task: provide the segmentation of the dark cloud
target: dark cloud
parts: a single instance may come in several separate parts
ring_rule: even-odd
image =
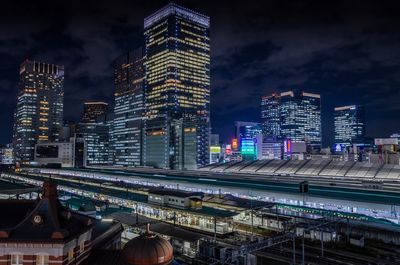
[[[385,136],[400,129],[398,118],[400,114],[400,61],[399,8],[394,1],[317,1],[305,0],[299,1],[277,0],[263,1],[189,0],[176,2],[211,16],[212,72],[212,124],[214,132],[221,133],[226,141],[233,133],[233,120],[259,121],[260,97],[273,91],[297,88],[322,94],[324,144],[331,143],[333,132],[333,122],[332,111],[334,106],[355,103],[366,104],[367,124],[367,134]],[[83,101],[90,99],[113,101],[113,75],[112,62],[121,53],[141,45],[143,18],[169,1],[109,1],[18,1],[3,3],[0,12],[0,115],[1,124],[0,142],[9,142],[11,138],[12,115],[16,100],[19,64],[26,58],[46,61],[65,65],[66,70],[65,91],[65,118],[77,120],[81,114]]]

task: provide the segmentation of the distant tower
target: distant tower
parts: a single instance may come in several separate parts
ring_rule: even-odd
[[[210,41],[209,32],[210,22],[209,17],[172,3],[145,18],[144,23],[145,48],[146,56],[145,71],[146,75],[145,90],[145,123],[144,146],[144,164],[163,168],[184,169],[182,168],[193,169],[209,163],[210,106]]]
[[[266,137],[271,137],[275,138],[280,136],[280,95],[276,93],[271,94],[273,95],[262,97],[261,106],[261,113],[262,127],[263,135]]]
[[[29,162],[34,160],[34,152],[35,144],[39,142],[50,141],[58,141],[59,137],[59,133],[63,123],[63,106],[64,84],[64,66],[26,60],[20,65],[20,74],[19,89],[16,109],[14,117],[15,120],[13,141],[15,150],[16,160],[22,162]]]
[[[127,166],[135,166],[142,165],[142,160],[143,138],[142,134],[143,126],[143,113],[144,105],[143,96],[144,74],[144,59],[143,48],[140,47],[117,58],[114,63],[115,97],[114,115],[113,124],[112,135],[113,161],[114,165]]]
[[[278,94],[275,93],[271,95],[263,97],[261,103],[261,114],[263,129],[263,136],[270,138],[276,138],[289,139],[295,142],[306,142],[306,144],[314,149],[320,149],[322,144],[321,127],[321,98],[319,94],[308,93],[306,92],[289,91]]]
[[[365,130],[364,107],[357,105],[350,105],[348,106],[336,107],[334,110],[335,140],[335,144],[342,144],[349,145],[355,143],[363,143],[365,135]]]
[[[321,99],[319,94],[317,94],[302,92],[289,91],[281,93],[281,105],[280,109],[281,121],[281,136],[287,139],[290,139],[295,142],[305,142],[314,149],[320,149],[322,144],[321,129]]]
[[[97,102],[85,102],[84,105],[84,110],[82,120],[83,123],[95,123],[99,117],[104,117],[104,120],[108,109],[108,103],[99,101],[95,101]]]

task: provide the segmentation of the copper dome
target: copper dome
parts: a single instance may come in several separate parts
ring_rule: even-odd
[[[161,237],[150,232],[148,227],[147,232],[131,240],[124,246],[123,250],[122,255],[126,263],[130,265],[166,265],[171,263],[173,259],[173,249],[170,243],[166,240]]]

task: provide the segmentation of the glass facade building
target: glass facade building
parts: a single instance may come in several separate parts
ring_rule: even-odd
[[[16,159],[16,161],[26,163],[34,160],[34,154],[35,144],[41,142],[54,141],[58,141],[59,137],[59,133],[63,123],[63,107],[64,85],[64,67],[60,65],[49,64],[35,61],[25,60],[20,67],[19,89],[16,110],[14,116],[14,125],[13,142]]]
[[[210,58],[209,17],[171,3],[144,19],[145,53],[145,120],[143,161],[145,165],[163,168],[184,169],[182,168],[192,169],[209,163],[210,108]]]
[[[138,48],[121,56],[115,60],[114,67],[115,91],[115,95],[114,116],[112,124],[112,130],[113,164],[123,166],[135,166],[142,165],[142,145],[143,139],[142,135],[143,125],[143,117],[144,101],[143,96],[144,74],[144,59],[143,48]]]
[[[263,135],[267,137],[280,137],[280,95],[275,93],[271,94],[273,95],[262,97],[261,106],[261,116]]]
[[[268,137],[285,139],[289,139],[294,142],[306,142],[308,146],[314,149],[320,149],[322,144],[321,127],[321,100],[320,95],[311,93],[292,91],[288,91],[278,94],[280,95],[274,94],[268,97],[263,97],[261,115],[263,123],[263,134]]]
[[[336,107],[334,110],[334,115],[335,137],[335,143],[340,144],[349,145],[355,143],[363,143],[365,135],[365,129],[364,108],[361,106],[353,105],[348,106]]]
[[[82,138],[84,141],[84,166],[103,165],[109,165],[110,163],[109,150],[110,146],[109,137],[109,127],[107,124],[85,123],[80,123],[76,125],[76,138]]]

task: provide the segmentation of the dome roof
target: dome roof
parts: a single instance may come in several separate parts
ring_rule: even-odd
[[[150,232],[148,226],[147,232],[129,241],[124,247],[122,253],[123,258],[127,264],[132,265],[166,265],[171,263],[173,259],[173,250],[172,246],[168,241],[161,237]]]

